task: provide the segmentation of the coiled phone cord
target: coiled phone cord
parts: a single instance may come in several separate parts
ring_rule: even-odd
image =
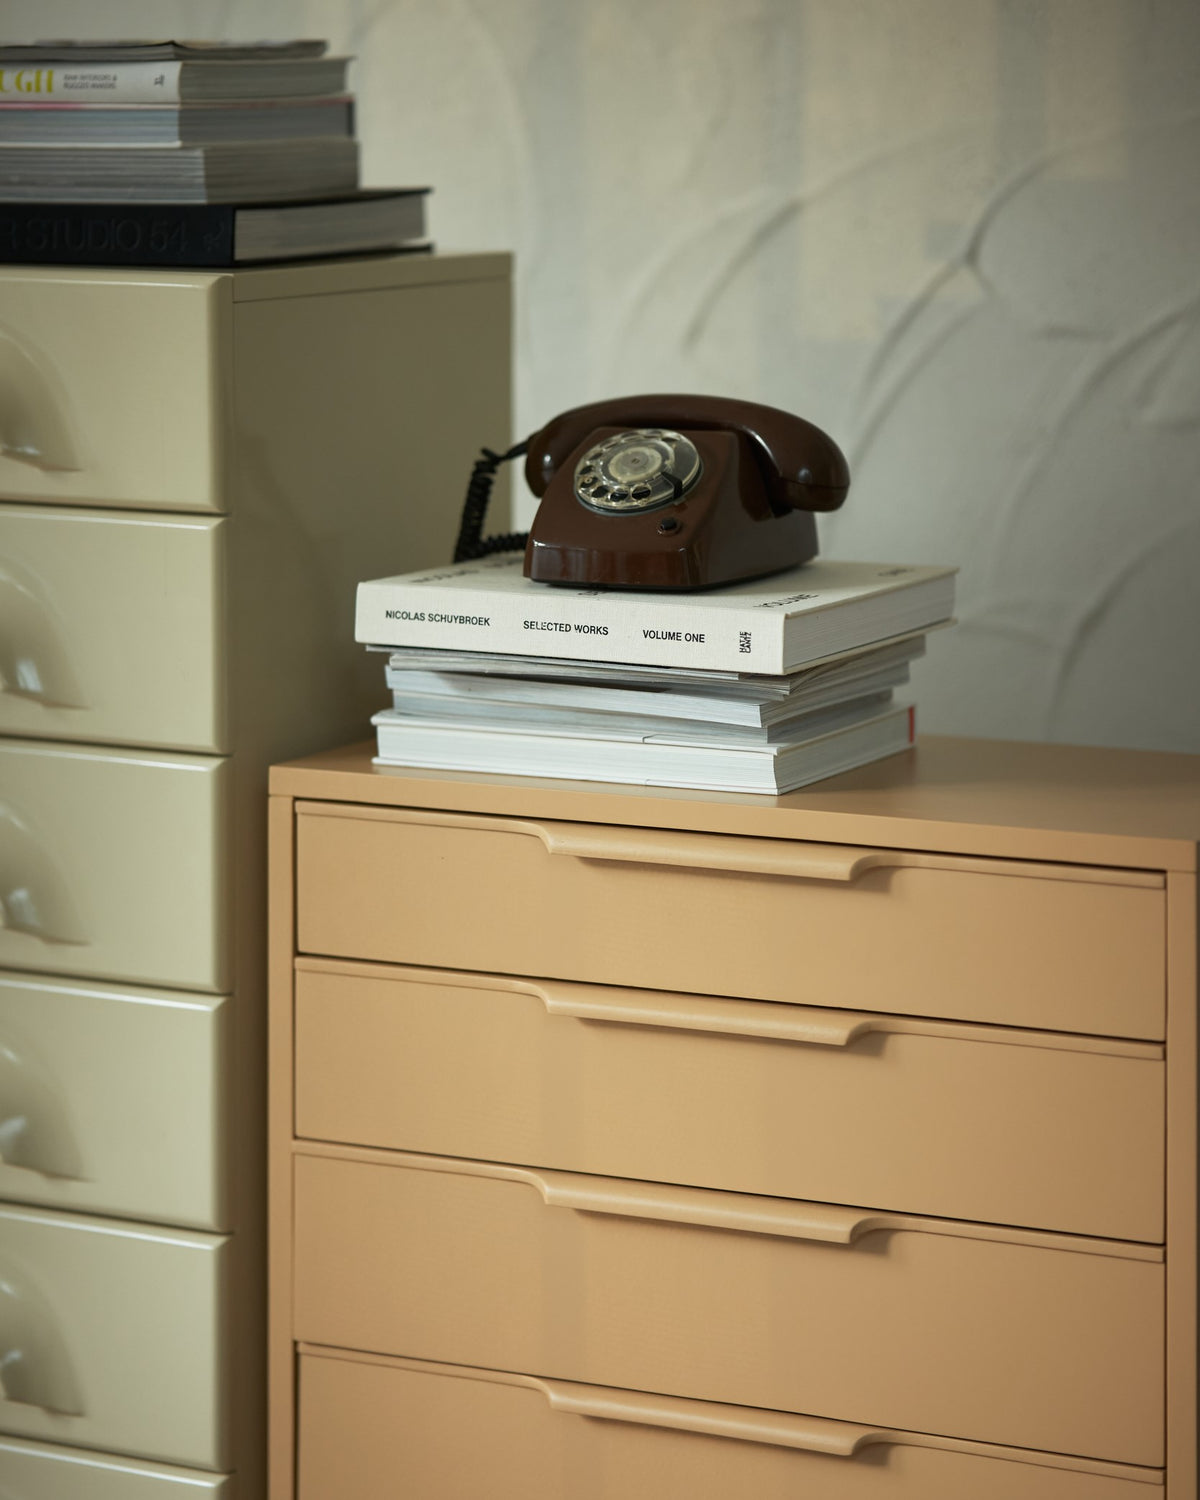
[[[494,553],[523,549],[529,533],[506,533],[484,538],[481,534],[495,475],[500,465],[527,453],[528,442],[522,442],[500,455],[485,447],[474,464],[468,486],[453,559],[455,563],[474,559]]]

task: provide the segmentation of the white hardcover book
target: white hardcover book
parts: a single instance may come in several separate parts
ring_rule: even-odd
[[[580,713],[607,718],[611,715],[635,716],[648,720],[689,721],[759,728],[788,724],[803,714],[903,685],[910,675],[906,662],[825,681],[818,679],[781,700],[766,695],[716,691],[702,687],[679,690],[657,684],[647,687],[449,673],[388,670],[388,680],[397,712],[415,712],[414,704],[438,704],[446,716],[555,714]]]
[[[678,736],[723,747],[774,743],[812,737],[883,713],[891,700],[890,690],[856,695],[832,704],[819,705],[795,714],[785,722],[769,724],[710,721],[578,708],[554,704],[511,704],[482,700],[398,694],[393,712],[405,719],[459,723],[478,728],[509,728],[528,733],[577,736],[586,738]]]
[[[375,645],[436,647],[506,653],[782,674],[824,657],[930,627],[951,618],[956,568],[818,560],[768,578],[694,593],[599,591],[539,584],[523,577],[523,555],[514,553],[359,584],[357,597],[356,640]]]
[[[374,716],[378,748],[376,764],[706,790],[773,794],[785,792],[844,772],[908,748],[915,738],[914,709],[908,705],[801,742],[727,746],[676,733],[602,737],[524,732],[515,729],[468,727],[459,722],[411,719],[388,710]]]
[[[783,700],[820,675],[856,670],[868,660],[877,666],[912,661],[924,653],[926,630],[892,637],[883,642],[826,656],[784,675],[714,669],[650,666],[643,664],[418,647],[367,646],[368,652],[388,654],[387,672],[397,675],[418,670],[441,674],[477,674],[487,678],[504,677],[628,686],[638,688],[665,687],[680,691],[697,690],[758,701]]]

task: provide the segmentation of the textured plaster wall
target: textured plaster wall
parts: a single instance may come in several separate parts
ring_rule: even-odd
[[[323,35],[355,54],[366,183],[433,183],[432,227],[443,248],[513,248],[518,255],[517,430],[522,434],[572,403],[645,389],[733,393],[792,409],[827,427],[848,451],[854,483],[844,512],[821,523],[827,555],[960,564],[960,625],[934,639],[915,682],[926,730],[1200,751],[1200,5],[1191,0],[362,0],[189,4],[179,0],[4,0],[0,17],[7,35]]]

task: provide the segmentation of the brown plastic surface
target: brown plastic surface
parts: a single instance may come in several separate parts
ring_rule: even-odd
[[[311,1349],[300,1358],[300,1500],[393,1500],[398,1495],[448,1500],[620,1500],[653,1495],[658,1500],[1008,1500],[1150,1500],[1161,1491],[1161,1472],[1079,1463],[1049,1455],[940,1443],[921,1434],[870,1429],[767,1411],[725,1407],[413,1361],[366,1359]]]
[[[764,1198],[424,1157],[306,1146],[295,1161],[295,1337],[308,1342],[833,1418],[1148,1466],[1163,1462],[1163,1269],[1160,1253],[1147,1247]]]
[[[704,469],[700,481],[684,497],[667,507],[627,514],[601,514],[580,503],[574,487],[574,462],[594,443],[620,433],[620,428],[602,427],[586,435],[547,487],[529,532],[524,565],[525,577],[546,583],[645,589],[695,589],[759,576],[800,565],[818,554],[816,526],[808,507],[793,509],[781,492],[787,487],[763,481],[752,440],[732,432],[687,431]],[[781,496],[781,509],[773,510],[768,496],[772,489]]]
[[[825,1201],[1148,1241],[1161,1241],[1164,1095],[1161,1046],[894,1016],[566,983],[300,958],[296,976],[296,1131],[317,1139]]]
[[[652,861],[631,854],[632,830],[607,855],[594,847],[614,831],[593,826],[588,853],[569,852],[580,826],[563,825],[559,852],[553,823],[313,803],[298,808],[298,947],[305,953],[549,977],[1159,1040],[1164,1028],[1164,897],[1161,877],[1138,872],[1038,868],[1031,872],[1012,861],[958,863],[957,857],[865,868],[852,879],[825,873],[828,850],[770,840],[761,849],[795,873],[757,874],[712,854],[724,837],[658,830],[647,835]],[[729,840],[736,855],[752,840]]]
[[[751,444],[765,484],[771,486],[773,502],[821,511],[834,510],[842,504],[851,481],[846,460],[832,439],[814,424],[781,409],[741,400],[698,395],[658,394],[629,396],[588,404],[562,413],[528,439],[525,479],[535,495],[542,496],[553,476],[596,429],[610,427],[620,430],[639,427],[663,427],[696,431],[729,430],[740,432]],[[800,470],[807,470],[808,478],[801,479]]]

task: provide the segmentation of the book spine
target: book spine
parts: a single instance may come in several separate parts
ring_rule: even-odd
[[[0,65],[0,103],[72,102],[81,104],[112,103],[140,104],[177,102],[181,99],[180,84],[182,65],[180,61],[73,64]]]
[[[614,592],[580,598],[564,596],[549,588],[533,597],[527,591],[510,597],[483,590],[448,590],[372,581],[358,585],[355,639],[366,644],[496,652],[522,656],[553,656],[582,660],[779,674],[783,672],[784,619],[765,611],[750,609],[705,609],[701,595],[684,602],[674,597],[667,608]]]
[[[234,207],[227,204],[178,205],[166,204],[53,204],[33,201],[0,203],[0,264],[131,266],[228,267],[234,265]]]

